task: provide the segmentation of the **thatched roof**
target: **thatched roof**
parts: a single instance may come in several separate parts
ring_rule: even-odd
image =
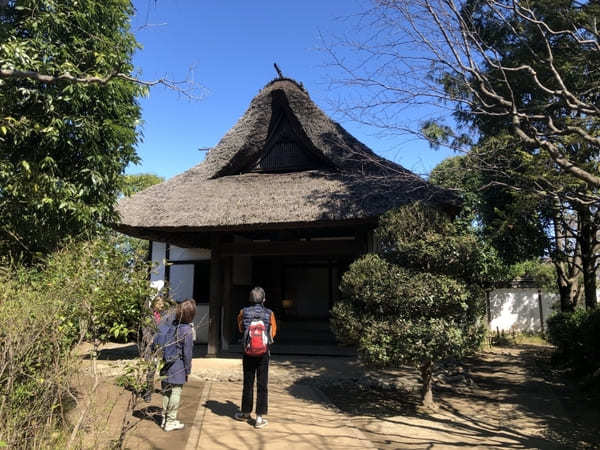
[[[129,234],[147,237],[152,235],[152,230],[205,231],[267,226],[287,227],[293,224],[316,224],[374,218],[391,208],[418,200],[423,200],[449,206],[458,204],[457,198],[447,191],[434,187],[401,166],[378,156],[323,113],[312,101],[302,86],[291,79],[276,79],[263,88],[253,100],[245,114],[207,155],[205,161],[183,173],[119,202],[118,209],[121,219],[118,228]]]

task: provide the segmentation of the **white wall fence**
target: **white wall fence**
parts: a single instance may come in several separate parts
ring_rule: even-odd
[[[559,294],[541,291],[535,288],[509,288],[507,289],[496,289],[489,294],[488,303],[488,320],[491,331],[541,332],[547,330],[546,321],[554,311],[553,306],[559,299]]]

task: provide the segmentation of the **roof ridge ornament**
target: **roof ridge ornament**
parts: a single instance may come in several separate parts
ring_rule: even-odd
[[[273,63],[274,67],[278,75],[279,79],[281,79],[285,78],[282,73],[280,69],[277,64],[278,63]]]

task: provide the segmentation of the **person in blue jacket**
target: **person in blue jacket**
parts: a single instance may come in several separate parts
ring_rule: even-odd
[[[173,324],[176,328],[176,340],[179,352],[179,358],[173,362],[164,366],[161,370],[160,374],[162,379],[161,385],[163,394],[162,415],[162,420],[161,427],[167,432],[184,428],[184,424],[177,420],[177,414],[183,385],[187,382],[191,369],[193,346],[193,320],[196,313],[196,302],[192,299],[189,299],[177,304],[173,318]]]

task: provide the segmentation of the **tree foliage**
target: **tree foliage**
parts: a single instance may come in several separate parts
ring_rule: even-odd
[[[600,333],[600,310],[588,310],[578,309],[573,312],[563,312],[553,315],[548,321],[548,334],[550,342],[555,345],[555,361],[570,368],[576,374],[582,376],[589,376],[596,385],[596,389],[600,388],[600,379],[591,375],[600,371],[600,349],[597,344],[598,337]]]
[[[333,307],[332,322],[335,333],[341,341],[357,346],[361,358],[371,363],[392,366],[409,363],[419,367],[423,380],[423,404],[433,406],[431,386],[433,363],[451,357],[459,358],[477,348],[482,337],[483,328],[479,320],[485,311],[483,286],[492,283],[500,265],[491,248],[480,246],[476,238],[457,229],[447,216],[433,208],[417,204],[400,208],[383,216],[376,233],[378,249],[377,254],[368,254],[353,263],[343,277],[341,287],[343,298]]]
[[[546,169],[554,174],[567,175],[595,189],[600,187],[597,160],[600,141],[597,131],[600,108],[598,90],[600,78],[595,68],[600,60],[600,38],[596,25],[600,5],[595,1],[554,0],[532,1],[510,0],[372,0],[372,7],[361,16],[351,38],[343,39],[330,49],[335,64],[340,70],[339,82],[363,89],[358,101],[344,109],[354,118],[389,130],[414,132],[436,144],[446,144],[466,151],[476,135],[468,132],[482,130],[490,136],[508,132],[520,145],[511,147],[513,152],[523,152],[529,158],[545,162]],[[427,111],[429,117],[417,123],[402,120],[406,105],[412,108],[411,118],[418,117],[417,112]],[[450,110],[459,123],[448,121]],[[349,51],[354,58],[345,58]]]
[[[530,196],[494,183],[494,179],[484,171],[477,170],[471,159],[476,157],[477,149],[473,149],[471,153],[446,159],[433,169],[429,180],[434,184],[460,192],[464,202],[464,207],[459,216],[466,226],[473,226],[478,234],[487,242],[494,247],[504,262],[509,265],[550,254],[548,233],[549,221],[547,214],[548,208],[536,197]]]
[[[478,163],[470,163],[471,159],[484,157],[496,165],[510,165],[505,160],[512,155],[502,148],[501,139],[492,138],[487,139],[486,145],[474,147],[469,154],[448,159],[437,166],[432,172],[430,179],[433,183],[459,191],[464,199],[465,208],[461,215],[463,222],[474,225],[479,235],[493,246],[506,264],[513,265],[512,272],[516,276],[523,264],[531,265],[533,259],[537,259],[541,271],[546,274],[540,280],[542,286],[561,293],[561,310],[570,311],[578,304],[583,296],[585,279],[595,280],[596,243],[597,215],[592,213],[593,207],[573,207],[566,201],[532,192],[527,186],[536,178],[535,169],[514,163],[512,170],[514,175],[512,179],[513,187],[499,181],[507,176],[478,169]],[[547,282],[548,265],[539,261],[548,256],[555,269],[553,289]],[[595,295],[595,286],[591,283],[585,290]],[[591,268],[586,277],[584,267]],[[583,226],[586,219],[590,223],[587,228]],[[550,178],[552,174],[541,174]],[[593,300],[585,303],[594,304]]]
[[[122,193],[126,196],[130,196],[147,188],[160,183],[164,181],[164,177],[149,173],[142,173],[136,174],[124,175],[122,183]]]
[[[72,352],[73,347],[84,339],[99,343],[111,340],[124,340],[136,335],[144,319],[142,312],[152,293],[147,277],[149,268],[145,252],[129,246],[126,239],[109,234],[91,241],[73,242],[47,257],[43,265],[36,267],[15,266],[0,277],[3,288],[0,294],[0,340],[2,347],[0,354],[0,418],[3,425],[0,429],[0,441],[7,442],[10,448],[31,448],[36,443],[51,444],[57,428],[64,424],[64,412],[71,395],[71,382],[81,356]],[[66,448],[62,443],[56,443],[56,448]]]
[[[25,77],[0,78],[0,252],[31,261],[54,250],[66,236],[85,236],[95,233],[99,222],[108,223],[114,219],[115,200],[121,188],[121,177],[126,165],[139,161],[134,147],[138,141],[137,127],[141,112],[136,98],[144,93],[144,87],[118,77],[105,83],[77,83],[63,78],[48,82]],[[133,10],[131,2],[122,0],[101,1],[97,0],[21,0],[0,6],[0,70],[34,71],[52,75],[69,73],[78,76],[94,76],[115,71],[132,73],[132,53],[138,46],[129,29],[129,18]]]

